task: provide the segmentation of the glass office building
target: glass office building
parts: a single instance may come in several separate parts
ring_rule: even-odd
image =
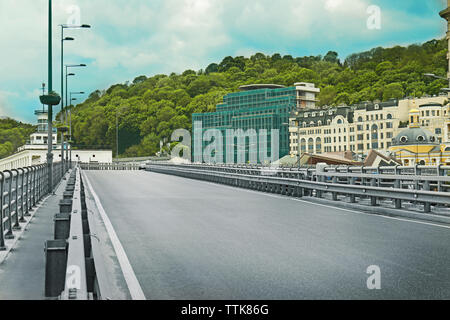
[[[250,85],[241,87],[239,92],[229,94],[225,96],[222,103],[217,105],[216,112],[211,113],[193,114],[193,132],[199,132],[199,123],[201,127],[202,136],[207,129],[218,129],[222,134],[223,138],[223,148],[224,162],[231,163],[249,163],[251,159],[257,159],[258,164],[264,162],[260,155],[261,139],[259,135],[263,133],[262,129],[267,130],[266,151],[268,156],[277,159],[281,158],[289,154],[289,115],[297,107],[298,99],[298,92],[297,87],[286,87],[278,85]],[[234,132],[240,129],[246,132],[254,130],[257,135],[257,141],[247,137],[245,140],[245,145],[238,145],[237,137],[227,135],[227,130]],[[279,129],[279,151],[277,155],[272,155],[272,129]],[[227,150],[233,150],[234,159],[227,158]],[[245,159],[238,157],[238,152],[242,152],[245,147]],[[211,143],[202,141],[202,150]],[[194,154],[196,149],[196,140],[194,137]],[[195,162],[195,154],[193,158]]]

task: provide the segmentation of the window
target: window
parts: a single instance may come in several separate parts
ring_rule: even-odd
[[[387,114],[387,119],[390,120],[392,119],[392,114]]]

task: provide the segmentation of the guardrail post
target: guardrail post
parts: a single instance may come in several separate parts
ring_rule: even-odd
[[[426,213],[430,213],[431,211],[431,204],[429,202],[425,202],[424,205],[424,212]],[[423,185],[423,189],[426,191],[430,191],[430,181],[425,181]]]
[[[15,206],[14,204],[15,210],[15,214],[14,225],[12,229],[16,231],[21,230],[21,227],[19,221],[19,214],[18,195],[18,190],[19,182],[18,184],[19,178],[19,171],[15,169],[10,170],[14,173],[16,173],[15,184],[14,192],[15,198]]]
[[[11,200],[12,186],[13,174],[11,171],[7,170],[4,171],[9,174],[8,191],[8,222],[9,228],[6,235],[5,234],[5,239],[14,239],[14,236],[12,230],[12,225],[11,206]]]
[[[332,199],[333,201],[337,201],[338,199],[337,194],[338,196],[337,192],[332,192]],[[334,176],[332,178],[332,183],[335,184],[337,183],[337,178],[338,177]]]
[[[3,224],[4,216],[4,211],[3,207],[4,201],[4,182],[5,178],[3,172],[0,172],[1,179],[0,188],[0,251],[4,251],[7,249],[5,245],[4,232],[4,222]]]
[[[401,209],[402,205],[402,200],[400,199],[394,199],[395,208],[397,209]],[[394,181],[394,188],[400,189],[401,187],[401,181],[398,179]]]
[[[437,175],[441,177],[442,176],[444,176],[444,171],[446,171],[442,169],[442,164],[439,164],[437,167]],[[442,192],[443,190],[442,184],[443,185],[442,181],[438,181],[438,192]]]
[[[25,169],[19,168],[21,169],[17,169],[22,172],[21,177],[22,175],[21,184],[21,197],[20,195],[21,203],[21,216],[19,222],[23,223],[27,222],[26,221],[24,217],[24,202],[25,204],[24,197],[24,193],[25,195],[24,188],[24,183],[25,173]]]
[[[30,167],[26,167],[27,172],[26,175],[26,186],[25,203],[25,212],[24,216],[29,217],[30,215],[29,211],[30,207],[29,194],[29,183]]]
[[[422,169],[418,167],[420,166],[416,164],[415,167],[415,174],[416,176],[420,176],[422,172]],[[419,190],[420,188],[419,183],[420,183],[418,179],[416,179],[415,184],[415,190]]]
[[[350,198],[349,202],[352,203],[356,203],[356,196],[354,194],[350,194],[349,197]],[[356,178],[354,177],[350,177],[349,180],[349,184],[351,185],[355,185],[356,183]]]
[[[32,198],[32,206],[35,207],[36,205],[36,172],[37,168],[35,167],[33,167],[32,172],[32,185],[31,183],[32,190],[32,194],[31,192]]]
[[[375,196],[371,196],[370,199],[370,205],[372,206],[376,206],[377,204],[377,197]],[[377,179],[373,178],[371,179],[370,180],[370,185],[375,187],[376,185],[376,180]]]

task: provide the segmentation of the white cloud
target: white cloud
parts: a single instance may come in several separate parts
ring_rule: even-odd
[[[316,48],[322,44],[330,50],[359,42],[381,39],[384,35],[409,30],[413,27],[430,25],[438,22],[415,16],[410,16],[400,10],[395,11],[382,8],[382,31],[373,31],[366,29],[367,9],[372,0],[257,0],[251,1],[229,0],[54,0],[54,86],[59,88],[59,54],[60,30],[56,25],[67,22],[70,15],[66,9],[75,4],[80,8],[80,22],[92,24],[92,30],[71,30],[66,33],[77,40],[66,44],[66,61],[72,63],[88,62],[89,68],[78,72],[85,77],[72,80],[73,85],[84,91],[99,89],[109,85],[141,74],[179,72],[189,68],[194,69],[204,68],[211,62],[216,62],[225,56],[239,54],[249,55],[257,51],[266,53],[277,52],[296,55],[288,49],[304,47],[302,54],[319,54]],[[0,51],[0,90],[17,91],[21,96],[30,99],[30,107],[38,105],[37,89],[47,76],[47,0],[0,0],[0,9],[0,43],[5,44]]]

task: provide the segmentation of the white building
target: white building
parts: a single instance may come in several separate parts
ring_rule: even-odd
[[[303,109],[312,109],[316,108],[316,102],[318,102],[317,98],[316,100],[316,95],[320,93],[320,88],[316,88],[314,84],[314,83],[299,82],[294,84],[296,88],[297,94],[297,108],[298,110]]]
[[[24,146],[20,147],[16,153],[6,158],[0,159],[0,171],[15,169],[28,166],[43,164],[47,162],[48,143],[48,129],[47,125],[48,117],[47,111],[39,110],[35,112],[38,122],[38,127],[36,132],[30,135],[30,140]],[[112,150],[76,150],[71,150],[72,157],[72,161],[77,162],[112,163]],[[57,162],[61,161],[61,142],[58,143],[56,129],[54,129],[52,137],[53,141],[53,161]],[[67,144],[65,148],[70,148]],[[66,156],[66,150],[63,155]]]

